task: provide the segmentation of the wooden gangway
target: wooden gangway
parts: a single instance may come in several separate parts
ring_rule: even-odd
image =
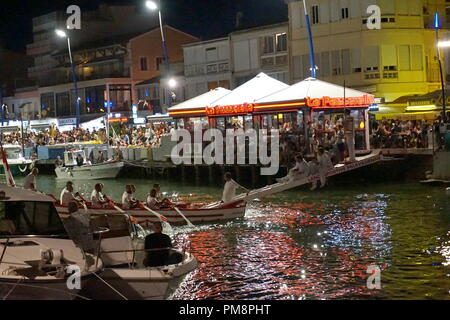
[[[321,179],[319,174],[313,175],[306,178],[285,182],[278,183],[266,186],[262,188],[253,190],[247,194],[243,193],[233,198],[230,202],[226,203],[217,202],[209,205],[206,207],[211,208],[219,206],[223,206],[240,201],[244,201],[247,202],[267,196],[312,183]],[[344,164],[338,164],[326,174],[326,177],[330,177],[338,175],[364,167],[380,162],[382,160],[382,156],[379,150],[377,150],[368,155],[357,157],[355,162]]]

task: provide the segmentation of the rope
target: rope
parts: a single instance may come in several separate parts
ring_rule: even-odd
[[[24,287],[36,289],[42,289],[56,292],[64,294],[83,299],[84,300],[91,300],[91,299],[84,297],[80,295],[68,292],[63,290],[52,288],[37,286],[36,285],[22,284],[19,283],[19,282],[24,279],[22,277],[18,282],[14,284],[6,283],[1,283],[4,285],[14,285],[13,290],[17,287]],[[8,295],[9,296],[12,292],[12,289],[11,292],[9,292],[7,296],[6,296],[1,300],[6,300]]]

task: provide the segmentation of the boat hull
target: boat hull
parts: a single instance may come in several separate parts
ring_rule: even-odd
[[[89,290],[90,297],[96,300],[116,300],[125,298],[131,300],[165,300],[170,298],[179,287],[189,273],[196,269],[198,265],[197,261],[193,256],[189,255],[182,264],[164,267],[135,269],[123,268],[106,268],[100,275],[102,279],[115,289],[118,293],[102,286],[106,286],[98,280],[90,283]]]
[[[66,280],[48,281],[8,281],[4,279],[0,279],[0,300],[74,300],[79,298],[79,289],[74,289],[72,290],[67,287]],[[91,280],[91,276],[86,276],[81,278],[81,289]]]
[[[30,171],[32,162],[28,162],[17,164],[12,163],[9,161],[8,161],[12,175],[15,176],[26,176]],[[0,174],[5,174],[3,166],[0,166]]]
[[[189,209],[181,209],[182,213],[193,223],[208,223],[245,217],[246,205],[243,201],[223,207],[211,208]],[[150,212],[144,209],[134,209],[132,210],[125,210],[126,214],[133,217],[144,227],[149,226],[151,223],[159,221],[159,218]],[[166,218],[170,224],[179,225],[187,224],[178,212],[172,209],[167,209],[165,210],[154,210],[158,213]],[[115,209],[98,209],[88,208],[88,213],[93,217],[98,216],[122,214]],[[56,204],[55,205],[61,218],[67,218],[69,215],[67,207]]]
[[[116,162],[112,163],[109,163],[93,165],[77,167],[64,167],[56,168],[55,172],[57,176],[57,179],[66,180],[91,180],[108,179],[112,179],[116,178],[124,166],[124,162]]]

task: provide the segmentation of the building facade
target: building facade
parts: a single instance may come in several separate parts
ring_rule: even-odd
[[[442,27],[446,27],[447,12],[445,10],[446,1],[442,0],[429,1],[424,0],[309,0],[308,7],[315,49],[315,60],[318,71],[318,78],[330,82],[351,87],[374,94],[382,102],[389,102],[406,95],[423,94],[439,89],[440,83],[434,24],[434,13],[438,11],[442,21]],[[303,2],[294,0],[289,0],[289,29],[291,81],[296,82],[310,76],[310,67],[309,50]],[[375,4],[381,8],[381,29],[369,29],[367,22],[372,13],[368,13],[368,7]],[[446,38],[446,32],[441,32],[441,37]]]
[[[230,39],[228,37],[218,39],[190,44],[183,47],[184,53],[184,63],[186,83],[186,97],[190,99],[204,93],[219,87],[230,89],[232,80],[230,46]]]
[[[259,27],[234,32],[230,34],[233,80],[233,87],[237,87],[254,77],[261,72],[263,72],[276,79],[288,84],[290,82],[289,77],[288,31],[289,26],[287,22],[278,24]]]

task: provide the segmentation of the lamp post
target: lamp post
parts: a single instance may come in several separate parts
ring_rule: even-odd
[[[315,55],[313,41],[311,27],[308,11],[307,7],[306,0],[303,0],[304,10],[305,14],[305,18],[308,35],[310,53],[311,77],[316,78],[317,76],[317,71],[315,61]]]
[[[161,5],[154,1],[149,0],[145,2],[146,7],[151,10],[154,11],[158,10],[159,20],[160,29],[162,42],[163,56],[163,57],[167,79],[170,75],[170,65],[169,61],[167,44],[164,33],[162,20]],[[169,88],[174,88],[176,85],[176,81],[173,79],[169,79],[167,85],[168,83]],[[168,102],[169,107],[170,107],[172,102],[171,93],[169,93]]]
[[[80,126],[80,99],[78,91],[77,76],[76,77],[75,67],[72,55],[70,38],[65,31],[59,29],[55,31],[56,35],[62,38],[67,38],[68,52],[71,66],[72,80],[73,82],[76,99],[76,128],[78,129]]]
[[[436,34],[437,52],[437,56],[438,60],[440,77],[442,93],[443,116],[443,122],[445,123],[447,122],[446,109],[446,93],[445,80],[444,80],[442,64],[441,57],[440,48],[445,47],[450,44],[450,42],[449,41],[441,42],[439,40],[439,27],[440,29],[439,15],[437,11],[435,14],[435,26]]]

